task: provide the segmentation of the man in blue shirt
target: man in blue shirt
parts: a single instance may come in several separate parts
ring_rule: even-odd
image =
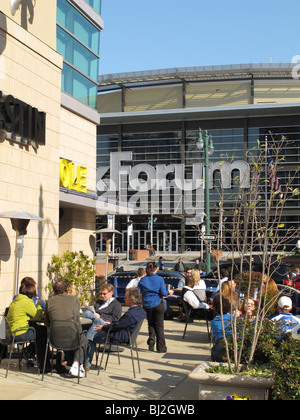
[[[282,323],[282,329],[284,333],[288,333],[292,331],[297,325],[300,325],[300,319],[289,313],[292,309],[292,301],[289,297],[285,296],[283,296],[279,299],[278,304],[278,310],[279,314],[270,318],[270,320],[274,322],[278,322]]]

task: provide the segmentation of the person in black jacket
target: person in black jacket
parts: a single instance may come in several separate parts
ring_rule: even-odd
[[[146,318],[146,312],[141,306],[141,296],[139,290],[136,288],[126,289],[125,300],[125,305],[129,307],[128,311],[125,313],[119,321],[107,322],[103,325],[95,324],[91,327],[94,331],[93,340],[89,340],[87,355],[87,365],[90,369],[97,342],[99,345],[105,342],[107,331],[110,330],[110,339],[114,341],[115,344],[122,343],[129,344],[129,337],[126,328],[131,333],[133,333],[138,324],[141,320]],[[122,327],[122,331],[118,330]]]
[[[82,312],[82,318],[86,318],[92,320],[94,324],[104,325],[107,321],[110,323],[114,321],[118,321],[122,315],[122,307],[120,303],[117,299],[113,297],[114,293],[114,285],[107,283],[100,286],[100,292],[102,299],[101,301],[97,301],[93,308],[89,307]],[[88,339],[92,340],[95,333],[92,328],[90,328],[87,335]]]
[[[101,319],[108,322],[118,321],[122,315],[122,307],[120,303],[117,299],[113,297],[114,293],[114,287],[111,283],[107,283],[100,286],[100,291],[102,302],[96,302],[95,307],[95,312],[100,315]]]

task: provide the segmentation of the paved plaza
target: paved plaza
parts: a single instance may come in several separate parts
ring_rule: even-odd
[[[87,377],[80,380],[80,385],[77,384],[77,379],[55,373],[46,375],[43,383],[38,375],[36,367],[28,369],[23,362],[21,373],[18,369],[17,361],[13,360],[7,379],[5,379],[5,368],[7,364],[7,359],[3,360],[0,366],[0,400],[105,400],[109,401],[120,400],[163,400],[168,401],[197,400],[197,385],[188,379],[188,374],[201,362],[210,358],[210,347],[207,334],[206,325],[203,321],[196,321],[188,326],[186,337],[182,340],[183,331],[185,324],[175,320],[165,321],[165,332],[168,350],[167,354],[159,354],[155,352],[149,352],[147,346],[147,321],[144,322],[138,341],[141,366],[141,374],[137,373],[135,380],[133,376],[130,353],[130,349],[125,349],[121,356],[121,363],[119,367],[116,353],[111,355],[106,371],[101,371],[98,377],[95,369],[90,370]]]

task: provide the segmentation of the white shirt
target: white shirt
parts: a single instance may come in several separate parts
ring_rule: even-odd
[[[198,308],[205,309],[209,309],[209,305],[208,305],[205,303],[200,302],[197,297],[193,291],[193,289],[187,286],[184,287],[188,289],[188,290],[184,295],[184,301],[188,303],[193,309],[200,309]]]
[[[141,279],[140,277],[133,279],[127,284],[126,289],[133,288],[137,288],[139,283]]]
[[[219,285],[217,287],[216,291],[220,290],[220,288],[224,282],[228,281],[228,277],[225,277],[221,279]]]
[[[100,310],[105,308],[109,306],[112,301],[116,299],[113,297],[112,298],[107,300],[107,301],[103,303],[99,309]]]

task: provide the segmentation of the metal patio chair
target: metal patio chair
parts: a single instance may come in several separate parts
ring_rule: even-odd
[[[9,323],[6,317],[0,314],[0,344],[2,345],[2,349],[0,359],[0,363],[1,363],[4,351],[7,345],[10,347],[8,362],[6,371],[5,378],[7,378],[10,365],[13,353],[15,346],[17,347],[19,370],[21,370],[21,362],[23,358],[23,354],[25,346],[26,345],[33,343],[35,344],[35,353],[37,356],[36,335],[36,330],[32,327],[23,327],[17,328],[13,333]],[[17,335],[20,332],[25,332],[29,330],[33,331],[33,340],[16,341]],[[40,374],[38,365],[37,363],[38,374]]]
[[[77,323],[73,320],[62,320],[60,321],[53,321],[47,329],[47,341],[45,353],[44,363],[42,377],[42,382],[44,379],[45,370],[48,351],[49,346],[52,347],[51,358],[51,376],[53,372],[53,349],[60,351],[75,351],[82,347],[81,337],[83,333],[78,327]],[[86,364],[87,356],[87,343],[85,343],[83,347],[84,347],[84,359]],[[80,369],[78,369],[78,385],[80,380]],[[87,376],[87,370],[85,365],[85,376]]]
[[[211,339],[210,326],[207,314],[207,310],[205,309],[193,309],[188,303],[183,300],[182,302],[183,304],[183,308],[186,315],[186,319],[185,326],[182,339],[183,340],[185,339],[188,323],[192,320],[196,319],[197,320],[202,320],[206,322],[208,338],[210,345],[211,343]]]
[[[125,343],[117,343],[110,339],[110,334],[112,331],[108,330],[105,343],[104,343],[102,355],[100,363],[98,370],[98,376],[101,369],[104,354],[107,350],[107,357],[105,366],[104,370],[106,370],[110,353],[111,347],[116,345],[117,349],[119,366],[120,364],[120,358],[119,347],[130,348],[132,364],[134,378],[136,378],[136,374],[135,370],[134,361],[133,350],[137,351],[136,352],[136,356],[139,372],[140,374],[141,372],[138,349],[137,343],[137,339],[144,321],[145,320],[141,320],[136,327],[133,333],[131,333],[126,329],[114,329],[113,331],[127,331],[129,338],[129,344]]]

